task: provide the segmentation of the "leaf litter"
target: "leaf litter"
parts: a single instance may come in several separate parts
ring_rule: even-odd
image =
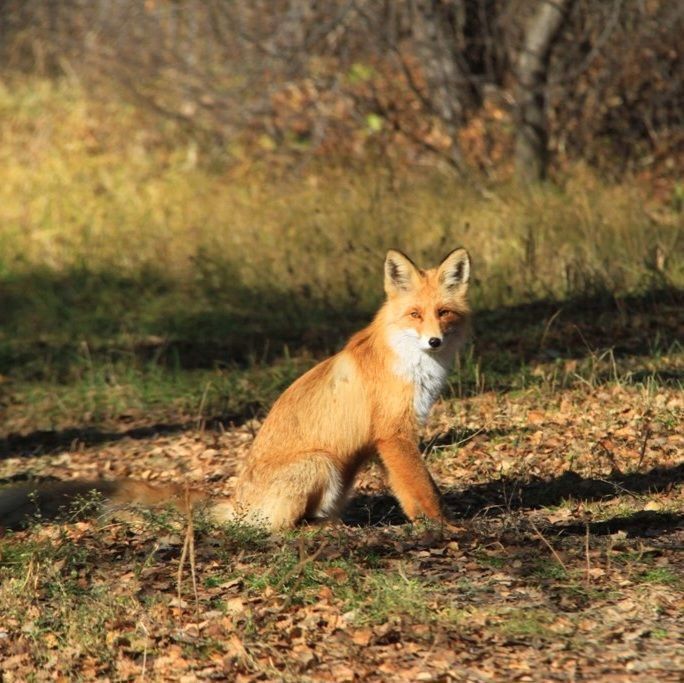
[[[572,388],[549,395],[536,388],[512,394],[489,392],[439,403],[424,437],[426,457],[443,494],[453,525],[444,529],[407,525],[375,465],[363,472],[342,522],[272,537],[248,528],[215,528],[200,518],[193,520],[195,595],[191,568],[186,561],[178,580],[188,521],[174,514],[144,513],[129,519],[110,518],[36,525],[0,539],[0,656],[4,681],[44,680],[427,681],[676,681],[684,675],[681,635],[684,631],[684,526],[682,396],[675,388],[619,384]],[[10,456],[0,462],[0,472],[7,482],[27,475],[62,479],[130,476],[154,482],[185,482],[219,495],[229,494],[256,427],[252,424],[200,430],[193,427],[136,438],[126,435],[93,445],[76,440],[34,457]]]

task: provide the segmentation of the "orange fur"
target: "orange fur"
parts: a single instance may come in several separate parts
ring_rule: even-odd
[[[423,353],[431,363],[430,354],[444,353],[445,378],[454,353],[465,337],[469,312],[467,298],[469,260],[465,250],[455,250],[436,268],[422,272],[404,255],[391,250],[386,261],[386,302],[369,326],[352,337],[342,351],[319,364],[294,382],[276,401],[257,436],[237,484],[235,498],[218,516],[241,517],[275,528],[288,528],[305,518],[334,516],[340,509],[360,467],[377,452],[386,470],[390,486],[410,520],[423,515],[436,521],[442,518],[437,490],[417,448],[420,418],[416,413],[416,380],[403,365],[402,349],[397,350],[392,335],[411,330],[411,339],[442,339],[444,350],[415,349],[416,364],[421,365]],[[413,347],[406,354],[412,359]]]
[[[438,267],[424,271],[417,268],[409,258],[397,251],[389,251],[385,263],[385,290],[388,298],[369,326],[354,335],[339,353],[320,363],[295,381],[276,401],[257,436],[237,482],[234,499],[210,502],[216,520],[241,519],[273,529],[291,528],[304,519],[334,517],[342,507],[361,466],[376,453],[380,457],[392,489],[407,516],[412,520],[422,516],[438,521],[442,520],[438,491],[418,450],[418,431],[447,376],[454,354],[466,337],[469,314],[467,295],[470,263],[466,250],[458,249],[450,253]],[[183,507],[179,488],[167,487],[157,490],[144,484],[123,482],[114,486],[90,485],[119,502],[140,501],[153,504],[170,497]],[[13,505],[0,495],[0,522],[5,509]],[[193,493],[193,501],[203,496]]]

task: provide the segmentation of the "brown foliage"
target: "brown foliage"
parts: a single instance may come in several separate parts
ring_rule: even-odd
[[[474,166],[489,172],[508,165],[515,79],[512,68],[523,41],[523,30],[534,4],[510,0],[377,3],[355,2],[281,2],[233,3],[221,0],[183,2],[128,0],[116,3],[71,1],[62,3],[4,2],[0,17],[6,67],[76,75],[110,93],[113,86],[160,115],[182,122],[208,145],[221,144],[234,158],[246,153],[286,161],[315,156],[354,158],[380,155],[411,163],[423,157],[440,158],[463,171]],[[640,3],[622,1],[600,2],[576,1],[552,51],[548,85],[549,145],[556,160],[581,157],[609,169],[648,168],[671,174],[678,172],[682,124],[682,63],[678,45],[683,19],[677,4],[662,0]]]

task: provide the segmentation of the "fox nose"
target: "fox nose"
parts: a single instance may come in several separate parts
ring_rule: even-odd
[[[429,346],[434,349],[434,348],[438,348],[441,345],[442,341],[439,337],[433,337],[428,340],[428,342]]]

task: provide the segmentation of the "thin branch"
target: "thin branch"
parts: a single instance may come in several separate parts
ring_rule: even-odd
[[[280,590],[291,578],[297,575],[309,564],[315,561],[327,546],[325,541],[315,552],[310,555],[305,555],[304,552],[303,545],[300,545],[300,555],[301,559],[279,580],[275,587],[276,591]]]
[[[641,447],[639,460],[637,465],[637,469],[640,469],[644,458],[648,440],[651,434],[651,429],[648,423],[645,428],[644,438]]]
[[[586,71],[600,54],[603,47],[615,29],[624,0],[615,0],[613,4],[613,10],[605,27],[584,59],[577,67],[568,73],[554,79],[549,79],[548,85],[552,86],[569,83],[577,78]]]
[[[554,557],[566,573],[568,573],[567,567],[557,552],[550,543],[543,535],[535,524],[532,519],[528,519],[529,522],[533,529],[535,533],[547,547],[550,550]]]
[[[185,487],[185,504],[187,519],[187,524],[185,537],[178,568],[177,577],[177,593],[179,612],[180,613],[182,602],[182,576],[184,567],[187,559],[189,558],[193,591],[195,603],[196,620],[199,621],[199,600],[196,573],[196,565],[194,535],[193,512],[189,491],[189,487]]]
[[[585,521],[585,549],[586,571],[586,583],[589,584],[591,577],[591,565],[589,549],[590,549],[589,543],[590,533],[589,524]]]

